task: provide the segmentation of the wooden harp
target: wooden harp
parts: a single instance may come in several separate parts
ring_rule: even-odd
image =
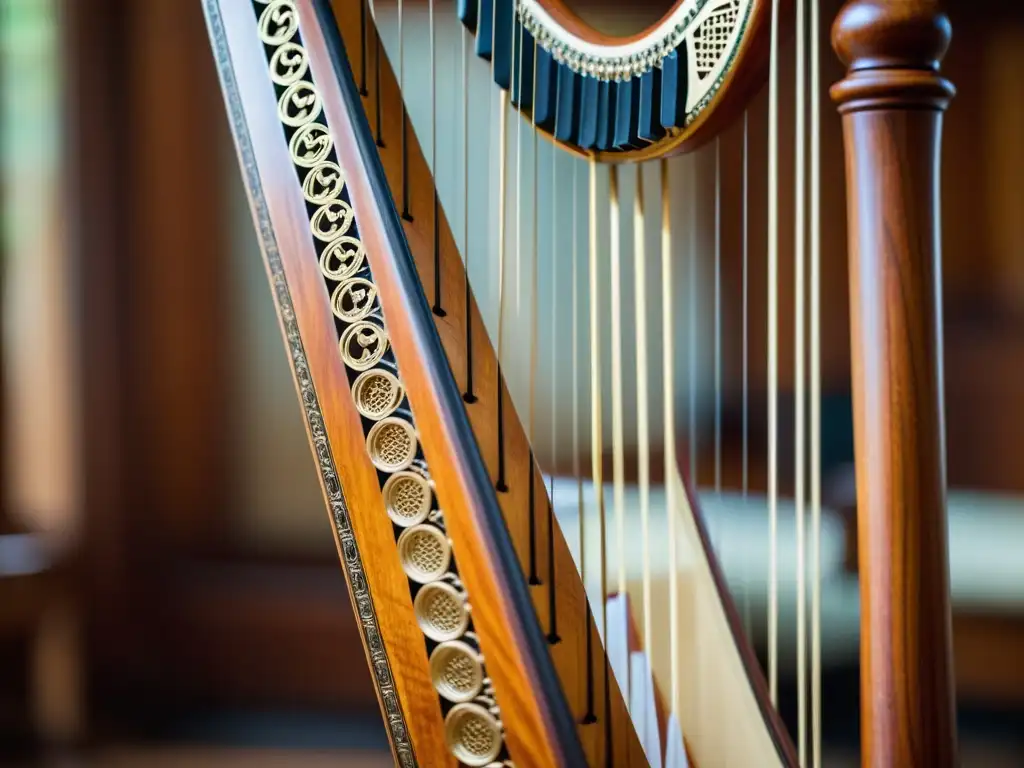
[[[956,759],[946,547],[937,185],[941,119],[954,90],[938,71],[950,37],[948,20],[930,0],[849,0],[832,26],[832,43],[849,72],[831,91],[842,117],[820,110],[820,15],[817,0],[679,0],[644,24],[612,5],[589,14],[556,0],[202,0],[242,169],[333,530],[396,761],[403,766],[820,765],[820,537],[822,505],[820,125],[840,118],[844,131],[861,595],[862,739],[865,766],[952,765]],[[788,729],[777,711],[781,590],[794,593],[796,712]],[[737,555],[724,528],[730,498],[764,543]],[[737,591],[725,561],[765,571],[763,601]],[[781,99],[783,50],[794,64],[792,98]],[[755,653],[750,623],[758,624],[764,662]],[[726,413],[740,402],[738,427]]]

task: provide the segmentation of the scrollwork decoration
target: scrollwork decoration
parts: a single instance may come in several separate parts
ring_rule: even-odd
[[[385,508],[396,529],[396,546],[411,580],[416,618],[424,632],[427,657],[437,644],[457,642],[461,655],[447,666],[479,682],[462,701],[452,702],[451,681],[435,681],[451,753],[468,765],[510,765],[504,743],[504,729],[473,630],[468,595],[459,578],[441,510],[437,508],[429,470],[420,452],[415,425],[388,336],[379,297],[345,183],[345,171],[334,152],[335,142],[323,114],[323,100],[311,77],[308,55],[301,42],[299,14],[292,0],[253,0],[261,40],[269,49],[267,60],[270,76],[278,93],[278,113],[305,200],[312,206],[309,225],[338,326],[340,356],[349,373],[354,404],[363,418],[368,455],[379,471]],[[325,479],[350,578],[359,611],[393,742],[403,767],[416,765],[362,569],[358,548],[352,532],[305,357],[295,367],[312,432],[325,437],[315,445],[322,469],[332,467]],[[283,271],[272,267],[283,318],[296,330],[290,337],[294,363],[301,344],[291,303],[281,300],[288,290]],[[273,238],[269,220],[260,218],[261,231]],[[208,15],[214,15],[218,0],[207,0]]]

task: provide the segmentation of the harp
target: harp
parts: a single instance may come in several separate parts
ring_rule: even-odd
[[[832,43],[848,71],[830,90],[841,116],[821,110],[821,17],[817,0],[680,0],[659,12],[640,6],[600,20],[558,0],[203,0],[242,171],[341,560],[396,761],[403,766],[821,765],[820,539],[822,522],[822,199],[846,199],[853,392],[861,611],[862,760],[869,765],[953,765],[956,756],[946,549],[937,176],[942,113],[955,92],[938,70],[950,36],[948,19],[928,0],[849,0],[832,25]],[[796,713],[788,729],[779,715],[780,592],[792,592]],[[846,170],[820,168],[822,124],[842,120]],[[755,523],[758,545],[737,552],[723,510],[729,500]],[[764,600],[754,599],[721,565],[729,559],[745,579],[764,569]],[[795,85],[783,100],[782,50]],[[722,415],[738,401],[738,427]],[[750,634],[764,641],[761,665]]]

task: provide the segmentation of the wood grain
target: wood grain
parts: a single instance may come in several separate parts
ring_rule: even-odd
[[[945,461],[942,371],[940,232],[938,201],[939,155],[942,114],[955,90],[936,71],[950,39],[949,22],[930,0],[850,0],[836,20],[832,44],[850,72],[831,92],[843,115],[847,171],[859,556],[861,585],[862,753],[865,766],[954,766],[957,746],[954,706],[945,507]]]
[[[233,68],[270,220],[289,288],[310,374],[317,393],[330,449],[346,499],[353,531],[363,562],[373,564],[363,571],[402,709],[415,756],[421,765],[439,766],[455,764],[444,741],[440,707],[429,676],[424,640],[414,616],[408,583],[397,554],[392,526],[385,510],[377,474],[366,451],[360,417],[355,408],[338,347],[337,332],[326,287],[320,273],[304,201],[277,112],[277,99],[269,78],[264,50],[259,38],[252,4],[246,0],[222,0],[220,6]],[[344,563],[354,552],[342,551],[339,539],[339,556]],[[340,154],[348,137],[335,136]],[[249,188],[249,193],[256,213],[256,190]],[[355,618],[361,622],[367,606],[363,605]],[[387,702],[381,701],[382,712],[387,719]],[[334,132],[342,128],[331,119]]]
[[[450,371],[431,356],[433,328],[423,328],[420,319],[424,297],[419,294],[419,283],[411,286],[399,263],[405,256],[389,227],[395,222],[395,209],[382,208],[379,192],[359,148],[357,129],[359,115],[351,115],[341,97],[344,84],[340,82],[312,1],[297,2],[303,36],[310,60],[310,68],[324,98],[324,111],[332,130],[369,262],[379,289],[392,346],[415,418],[419,439],[431,473],[459,567],[459,575],[467,589],[473,609],[473,619],[506,728],[506,742],[515,762],[520,765],[555,766],[576,763],[578,742],[559,728],[561,702],[551,701],[544,691],[551,687],[532,652],[536,648],[534,617],[522,615],[514,597],[517,585],[508,581],[509,571],[488,515],[488,506],[494,504],[493,485],[481,488],[468,453],[476,447],[464,444],[459,421],[465,414],[452,413]],[[414,221],[423,216],[422,204],[411,206]],[[400,141],[385,137],[387,146],[399,146]],[[417,196],[417,201],[432,200],[432,189],[429,197]],[[437,708],[437,697],[432,692],[433,706]]]
[[[605,724],[604,656],[594,617],[588,614],[585,593],[564,535],[548,515],[548,491],[530,449],[526,425],[516,412],[474,296],[466,290],[465,267],[443,207],[439,207],[436,225],[433,216],[434,187],[429,163],[410,126],[406,136],[407,178],[403,179],[400,152],[402,137],[402,103],[396,77],[387,59],[381,59],[379,83],[375,75],[362,101],[371,130],[376,129],[377,98],[382,99],[381,130],[384,147],[377,147],[397,208],[401,209],[402,183],[408,183],[411,219],[401,222],[423,294],[434,311],[431,315],[459,393],[467,395],[468,365],[472,357],[473,396],[460,404],[468,419],[492,488],[499,486],[499,452],[504,454],[504,489],[496,494],[542,632],[545,637],[562,692],[566,698],[589,764],[602,765],[609,733]],[[361,33],[358,2],[334,0],[331,5],[355,75],[359,79]],[[619,685],[611,677],[608,702],[611,712],[613,749],[626,751],[637,744]],[[587,677],[593,679],[593,712],[588,710]],[[498,434],[498,394],[502,399],[502,446]],[[459,528],[449,525],[457,553],[460,549]],[[588,676],[586,646],[589,631],[593,652]],[[477,591],[470,589],[476,623],[479,619]],[[449,455],[438,459],[446,464],[463,460]],[[439,270],[441,294],[435,295],[435,277]],[[530,477],[534,488],[532,513],[530,505]],[[588,713],[596,715],[598,722],[586,723]],[[439,251],[435,260],[435,225]],[[484,650],[492,676],[490,653]],[[464,557],[460,562],[460,573],[466,570]],[[553,642],[552,630],[557,629],[557,642]],[[509,722],[502,705],[503,721]]]

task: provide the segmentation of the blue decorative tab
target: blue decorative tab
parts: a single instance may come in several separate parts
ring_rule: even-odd
[[[494,7],[495,0],[479,0],[478,13],[478,25],[476,33],[476,54],[483,59],[490,61],[492,56]]]
[[[596,145],[599,150],[609,150],[612,145],[612,126],[614,118],[614,100],[613,89],[617,84],[601,80],[598,84],[598,99]]]
[[[536,51],[536,84],[534,96],[534,120],[537,125],[547,130],[551,130],[555,125],[557,88],[556,79],[557,73],[555,64],[550,53],[538,45]]]
[[[530,33],[517,23],[515,35],[516,61],[516,74],[511,93],[512,103],[521,109],[530,109],[533,103],[534,87],[534,70],[535,60],[540,50]]]
[[[676,51],[672,53],[663,60],[662,71],[661,123],[665,128],[684,127],[686,116],[687,82],[686,65],[686,45],[685,40]]]
[[[513,45],[518,44],[519,30],[513,28],[513,0],[494,0],[494,26],[493,57],[492,61],[494,82],[500,87],[510,91],[512,83],[512,59]]]
[[[457,0],[457,14],[459,19],[471,33],[475,34],[477,29],[477,7],[479,0]]]
[[[597,137],[598,111],[598,81],[590,76],[582,76],[580,85],[579,122],[579,133],[577,143],[581,149],[592,149],[596,143]]]
[[[554,134],[556,139],[567,142],[576,143],[579,135],[579,119],[580,77],[570,70],[567,66],[559,65],[557,79],[557,94],[556,117]]]
[[[640,78],[639,87],[639,107],[637,133],[639,139],[649,142],[655,141],[665,136],[665,131],[660,121],[662,92],[662,69],[655,67],[647,72]]]

